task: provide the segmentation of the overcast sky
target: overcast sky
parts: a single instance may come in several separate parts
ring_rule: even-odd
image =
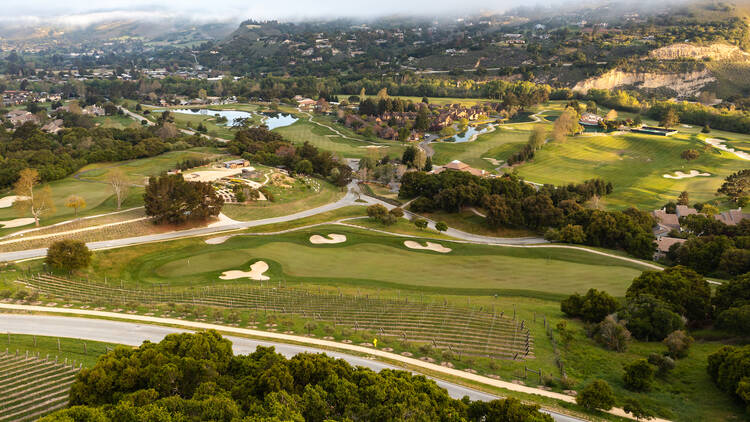
[[[283,0],[279,1],[259,0],[58,0],[0,0],[2,4],[2,20],[19,22],[39,19],[44,20],[52,19],[62,23],[84,24],[109,18],[140,17],[160,18],[170,16],[178,16],[201,20],[211,20],[222,19],[241,20],[246,18],[292,20],[326,17],[373,17],[398,14],[417,14],[427,16],[440,15],[448,13],[471,14],[483,11],[502,11],[512,6],[531,3],[523,0],[392,0]]]

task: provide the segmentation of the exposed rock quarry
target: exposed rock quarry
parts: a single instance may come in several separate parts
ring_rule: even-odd
[[[737,46],[726,44],[714,44],[706,46],[700,46],[683,43],[678,43],[656,49],[650,52],[649,56],[654,59],[673,60],[688,58],[700,60],[709,57],[714,60],[725,60],[738,61],[750,59],[750,54],[743,51]]]
[[[707,69],[700,71],[684,73],[647,73],[625,72],[615,69],[600,76],[587,79],[579,82],[574,86],[573,91],[584,93],[591,89],[613,89],[621,87],[630,86],[638,88],[658,88],[665,87],[673,89],[681,96],[697,95],[703,87],[716,80]]]

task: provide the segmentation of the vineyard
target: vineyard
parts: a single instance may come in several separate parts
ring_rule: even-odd
[[[70,386],[73,382],[78,369],[72,363],[68,364],[67,359],[62,362],[45,357],[15,353],[9,353],[7,351],[0,355],[0,422],[18,422],[35,420],[67,405]]]
[[[428,344],[438,349],[447,350],[456,354],[518,360],[533,357],[533,341],[525,321],[518,321],[514,315],[499,310],[482,308],[464,308],[441,303],[416,301],[408,298],[384,298],[365,295],[346,295],[334,292],[313,291],[301,288],[245,286],[221,286],[182,290],[162,288],[130,289],[82,280],[76,281],[45,274],[39,274],[19,281],[48,297],[85,302],[148,304],[161,304],[166,303],[207,306],[244,310],[259,313],[290,314],[314,321],[323,321],[358,332],[366,331],[378,336],[396,338],[406,341]]]

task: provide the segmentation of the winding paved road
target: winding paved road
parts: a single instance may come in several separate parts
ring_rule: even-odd
[[[347,195],[337,201],[315,208],[301,211],[294,214],[251,221],[232,223],[179,231],[87,243],[88,249],[95,250],[109,249],[134,245],[172,240],[187,237],[192,237],[227,231],[245,229],[258,226],[292,221],[353,205],[363,205],[356,202],[359,197],[357,184],[353,181],[348,187]],[[475,235],[452,229],[448,229],[447,234],[453,237],[467,241],[486,244],[510,245],[547,243],[543,238],[497,238]],[[0,262],[7,262],[46,257],[47,248],[38,248],[28,250],[0,253]],[[360,198],[370,203],[380,203],[389,208],[393,208],[394,206],[362,194]],[[429,220],[430,227],[434,227],[435,222]],[[405,212],[405,216],[412,216],[411,212]]]
[[[107,320],[41,315],[0,314],[0,332],[45,336],[66,337],[128,345],[137,347],[144,341],[158,342],[170,333],[192,332],[190,330],[156,325]],[[289,358],[300,353],[324,353],[338,359],[342,359],[355,366],[361,366],[377,371],[384,369],[403,369],[396,366],[380,362],[373,359],[309,347],[268,341],[257,340],[240,337],[224,336],[232,342],[234,354],[250,354],[259,346],[274,346],[277,352]],[[454,398],[468,397],[473,400],[492,400],[499,397],[456,384],[435,379],[436,383],[447,391]],[[558,422],[581,422],[583,420],[545,410]]]

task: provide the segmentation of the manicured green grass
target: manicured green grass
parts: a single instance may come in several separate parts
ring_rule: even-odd
[[[54,361],[54,357],[58,356],[58,362],[63,362],[67,357],[69,364],[73,359],[77,363],[82,363],[86,367],[92,367],[96,362],[100,355],[106,353],[107,348],[112,349],[117,346],[116,344],[84,340],[74,338],[37,336],[9,333],[3,333],[0,337],[0,349],[7,348],[9,353],[14,354],[18,351],[19,355],[25,356],[27,350],[31,354],[38,353],[43,360],[47,355]],[[60,347],[58,350],[58,339]]]
[[[54,214],[43,217],[40,222],[43,226],[70,219],[74,217],[74,210],[65,206],[66,199],[71,195],[78,195],[84,197],[87,207],[79,211],[79,216],[93,215],[116,211],[116,205],[113,194],[109,185],[105,183],[109,171],[114,167],[121,168],[133,184],[143,185],[147,177],[151,175],[157,175],[174,167],[177,162],[186,158],[209,157],[217,156],[216,150],[205,148],[198,148],[190,150],[170,152],[154,157],[119,163],[97,163],[82,168],[79,172],[81,181],[72,176],[49,183],[55,208]],[[134,186],[130,190],[128,195],[122,205],[124,209],[142,205],[143,187]],[[0,209],[0,220],[9,220],[29,215],[21,215],[12,207]],[[32,225],[9,229],[0,229],[0,235],[33,227]]]
[[[448,236],[433,229],[427,228],[420,230],[412,222],[405,219],[400,219],[394,224],[390,225],[386,225],[368,218],[360,218],[346,221],[345,223],[361,227],[393,233],[421,237],[438,238],[442,239],[455,240],[455,238]]]
[[[102,127],[109,128],[123,129],[133,127],[140,127],[140,123],[127,116],[112,115],[114,116],[103,116],[94,118],[94,121],[102,126]]]
[[[223,209],[224,214],[233,219],[245,221],[293,214],[303,210],[315,208],[336,201],[345,195],[344,191],[328,182],[320,179],[312,179],[320,184],[320,191],[316,192],[297,179],[290,188],[268,185],[267,189],[273,194],[274,201],[256,201],[246,204],[226,204]]]
[[[308,142],[317,147],[334,153],[343,155],[344,157],[361,158],[371,155],[370,150],[378,146],[367,142],[348,139],[340,137],[326,128],[314,124],[303,118],[291,125],[275,129],[274,132],[279,133],[290,141],[296,144],[300,144]],[[402,154],[404,146],[391,142],[387,146],[376,148],[377,154],[382,155],[389,154],[393,156]],[[333,126],[339,131],[345,133],[341,127]],[[324,122],[324,124],[333,125],[329,122]],[[383,139],[383,143],[387,142]]]
[[[440,142],[431,144],[436,153],[433,158],[434,164],[445,164],[453,160],[459,160],[479,169],[494,170],[497,166],[484,158],[486,157],[503,160],[507,159],[509,155],[522,147],[528,140],[530,129],[517,125],[505,127],[501,125],[495,131],[478,136],[475,141],[462,143]]]
[[[526,180],[538,183],[550,183],[558,185],[582,182],[597,176],[614,184],[614,193],[604,198],[601,203],[610,208],[621,208],[636,206],[642,209],[653,209],[677,198],[681,191],[689,191],[691,201],[704,201],[715,199],[716,190],[728,174],[747,167],[747,162],[731,154],[706,147],[698,135],[680,134],[670,137],[630,134],[615,136],[605,135],[572,137],[561,143],[548,143],[536,155],[533,161],[517,167],[519,175]],[[663,174],[673,174],[677,170],[687,173],[692,170],[710,173],[712,177],[696,177],[677,180],[664,178]],[[680,158],[680,153],[687,149],[696,149],[702,152],[698,159],[688,162]]]
[[[468,210],[465,210],[458,213],[449,213],[441,211],[424,214],[433,220],[445,222],[449,227],[466,232],[485,236],[502,237],[539,237],[540,233],[535,233],[529,230],[502,227],[495,229],[489,228],[484,218]]]
[[[87,180],[100,181],[106,181],[109,174],[113,168],[117,168],[123,171],[130,181],[135,184],[143,184],[147,181],[148,177],[156,175],[168,170],[174,169],[177,163],[189,159],[202,159],[217,160],[221,158],[227,157],[227,155],[222,153],[217,149],[211,148],[193,148],[189,150],[168,152],[157,156],[142,159],[119,163],[100,163],[95,166],[89,166],[85,167],[78,172],[81,178]]]
[[[508,293],[555,297],[595,287],[621,297],[630,282],[644,268],[638,265],[574,250],[546,248],[515,248],[442,242],[454,250],[447,254],[407,249],[403,244],[404,239],[340,226],[329,226],[272,236],[237,236],[220,245],[207,245],[200,238],[100,252],[96,253],[90,276],[97,278],[121,279],[133,284],[201,285],[215,283],[223,271],[247,268],[250,263],[259,259],[269,263],[271,279],[283,279],[289,282],[313,282],[340,285],[356,285],[413,289],[444,294],[501,294]],[[345,243],[333,245],[313,245],[308,242],[311,234],[341,233],[349,237]]]

